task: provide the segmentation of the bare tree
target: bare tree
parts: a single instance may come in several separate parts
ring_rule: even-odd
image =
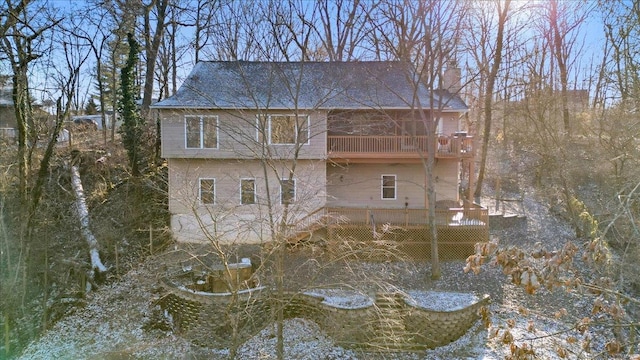
[[[368,33],[373,30],[374,23],[371,20],[371,15],[379,5],[380,1],[340,0],[334,1],[330,0],[316,1],[315,8],[321,23],[316,29],[317,35],[327,56],[329,61],[350,61],[362,58]]]
[[[399,60],[407,65],[406,81],[413,86],[413,97],[406,100],[414,108],[416,120],[423,124],[427,135],[427,149],[435,149],[437,125],[447,104],[443,92],[436,90],[443,89],[444,70],[447,63],[455,63],[460,39],[464,30],[463,21],[467,8],[463,2],[456,1],[446,2],[434,1],[418,2],[388,1],[380,4],[381,21],[375,30],[374,41],[380,43],[378,53],[385,57]],[[434,169],[435,163],[435,154],[431,150],[422,159],[425,172],[426,185],[425,194],[428,206],[428,214],[427,227],[430,231],[431,245],[432,279],[439,279],[441,275],[435,219],[436,198]],[[418,95],[423,88],[430,92],[429,104],[422,103]],[[460,89],[454,86],[446,90],[457,94]]]
[[[149,4],[145,4],[143,8],[144,10],[143,35],[144,39],[145,63],[146,68],[145,73],[141,111],[143,118],[147,118],[150,105],[152,101],[155,81],[154,77],[157,57],[165,27],[168,3],[168,0],[152,0]],[[151,30],[152,26],[152,12],[155,16],[154,23],[155,21],[155,27],[153,31]]]
[[[94,7],[83,14],[74,15],[70,21],[74,25],[75,29],[74,36],[87,42],[92,51],[95,63],[95,76],[97,84],[98,96],[100,110],[103,140],[106,145],[107,141],[107,132],[109,127],[107,125],[107,91],[105,81],[108,79],[103,75],[104,69],[103,64],[105,60],[105,53],[110,35],[105,32],[107,27],[105,23],[107,22],[106,18],[102,16],[96,18],[87,15],[96,12],[101,15],[105,14],[103,9],[99,7]],[[116,119],[111,119],[112,123]]]
[[[576,60],[576,54],[581,51],[580,32],[580,28],[584,23],[592,8],[578,3],[569,1],[554,0],[544,3],[542,10],[542,15],[547,24],[540,24],[541,34],[549,45],[551,60],[550,66],[555,71],[557,68],[560,88],[561,112],[564,132],[567,137],[571,137],[572,133],[572,129],[569,111],[569,100],[568,96],[570,72]]]
[[[598,8],[604,16],[604,28],[607,42],[605,52],[610,55],[603,60],[604,64],[603,70],[605,71],[603,78],[612,87],[613,93],[601,102],[605,103],[609,101],[632,102],[638,99],[637,94],[640,88],[638,70],[640,66],[637,59],[633,54],[637,52],[640,45],[637,34],[638,30],[634,24],[638,22],[639,11],[637,3],[629,3],[622,1],[616,1],[606,4],[602,3]]]
[[[505,28],[510,8],[511,0],[506,0],[503,4],[500,0],[494,3],[498,14],[496,34],[495,42],[489,40],[491,32],[491,17],[486,15],[492,14],[492,11],[483,9],[485,4],[479,4],[480,18],[478,21],[480,28],[478,32],[470,32],[480,36],[479,40],[473,42],[474,46],[470,46],[470,52],[481,51],[481,55],[476,53],[473,57],[478,65],[481,81],[479,98],[483,101],[484,119],[484,127],[478,178],[474,194],[475,201],[480,202],[481,195],[486,166],[488,150],[492,124],[492,114],[494,98],[494,91],[499,72],[502,65],[505,32]],[[495,43],[495,47],[489,50],[485,48]],[[486,83],[486,87],[482,86]]]
[[[126,34],[130,32],[135,33],[137,24],[142,11],[140,3],[120,0],[106,2],[98,2],[95,6],[101,10],[95,12],[96,15],[104,20],[103,26],[107,28],[109,33],[106,45],[106,54],[102,55],[101,66],[101,73],[97,73],[96,76],[104,77],[102,81],[105,94],[105,107],[103,111],[111,110],[112,114],[111,125],[111,141],[114,141],[118,117],[117,106],[120,94],[119,91],[120,84],[119,82],[120,70],[124,65],[128,48],[126,41]]]
[[[3,10],[3,15],[0,19],[0,48],[4,53],[12,71],[12,95],[17,123],[18,135],[19,192],[26,204],[29,181],[32,169],[33,153],[38,142],[38,128],[34,120],[30,94],[29,77],[29,66],[40,57],[42,49],[39,48],[45,34],[62,20],[58,19],[50,19],[46,17],[46,13],[34,3],[30,1],[7,1]]]
[[[260,16],[259,5],[253,2],[240,1],[234,0],[221,5],[221,7],[215,13],[214,20],[209,31],[217,36],[211,38],[207,47],[202,47],[202,53],[212,60],[245,60],[270,59],[274,60],[264,49],[265,44],[261,43],[265,34],[264,27],[266,22],[264,18]],[[269,46],[274,45],[270,41]]]

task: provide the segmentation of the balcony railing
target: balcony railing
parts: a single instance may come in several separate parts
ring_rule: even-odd
[[[327,139],[329,155],[333,157],[366,156],[375,156],[383,154],[387,156],[419,157],[427,153],[429,148],[427,144],[427,136],[341,136],[329,135]],[[473,157],[475,153],[473,138],[468,136],[437,136],[433,149],[436,157],[442,158],[451,157]]]
[[[396,209],[374,208],[326,208],[326,219],[330,219],[330,223],[339,224],[368,225],[379,225],[388,224],[392,226],[406,227],[427,225],[428,213],[428,209]],[[467,226],[475,226],[484,227],[488,226],[488,209],[481,207],[472,207],[470,208],[460,208],[436,209],[435,213],[436,219],[436,226],[456,227]]]

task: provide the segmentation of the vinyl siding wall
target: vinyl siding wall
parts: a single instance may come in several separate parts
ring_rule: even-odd
[[[256,111],[192,110],[161,110],[162,154],[163,158],[194,158],[241,159],[260,158],[263,153],[262,143],[257,141],[256,118]],[[218,116],[219,129],[217,149],[187,149],[185,139],[185,115]],[[309,115],[310,137],[308,144],[301,144],[298,159],[324,159],[326,155],[326,112],[317,111],[309,112],[299,111],[299,115]],[[284,159],[294,158],[295,145],[276,144],[268,145],[266,150],[269,158]],[[293,115],[295,111],[281,110],[269,110],[267,114],[280,115]]]
[[[459,131],[459,114],[455,113],[455,114],[446,113],[442,115],[442,129],[438,129],[439,132],[444,135],[450,135],[458,131]]]
[[[274,164],[277,174],[272,168],[267,168],[267,179],[260,161],[255,160],[169,159],[169,209],[172,215],[172,228],[178,241],[195,242],[207,241],[204,231],[224,242],[237,242],[254,243],[270,240],[267,193],[269,187],[275,223],[279,221],[284,208],[280,203],[280,190],[279,179],[288,178],[291,162],[278,162]],[[291,222],[323,206],[326,198],[326,167],[324,161],[300,160],[296,166],[294,178],[296,182],[295,202],[289,206]],[[215,179],[215,205],[201,205],[198,199],[199,178]],[[241,205],[240,194],[240,179],[255,178],[256,188],[256,204]]]
[[[425,208],[425,172],[422,164],[353,164],[346,166],[327,164],[327,206],[334,207],[360,207],[383,208],[404,208],[406,203],[409,208]],[[454,160],[448,161],[440,160],[435,168],[437,200],[458,200],[458,162]],[[381,175],[396,175],[396,200],[381,199]]]

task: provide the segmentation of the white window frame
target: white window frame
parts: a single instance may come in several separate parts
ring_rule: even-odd
[[[272,145],[294,145],[298,144],[303,145],[308,145],[310,142],[311,133],[310,135],[310,116],[307,114],[301,114],[297,115],[293,114],[286,114],[275,113],[271,114],[260,114],[256,115],[256,141],[260,142],[261,130],[263,130],[261,124],[261,116],[266,118],[265,130],[266,134],[264,134],[267,138],[267,144]],[[304,118],[306,122],[306,141],[303,143],[298,143],[298,138],[300,133],[298,126],[299,122],[295,120],[295,141],[292,143],[274,143],[272,140],[272,126],[271,121],[272,117],[278,117],[276,116],[299,118],[297,119]]]
[[[243,205],[249,205],[256,204],[257,200],[257,192],[256,179],[254,178],[241,178],[240,181],[240,204]],[[253,181],[253,199],[251,203],[244,203],[243,200],[243,181]]]
[[[397,200],[397,195],[398,190],[397,181],[397,175],[395,174],[382,174],[381,177],[381,199],[384,200]],[[384,190],[390,188],[389,186],[385,187],[385,177],[393,177],[394,185],[393,183],[394,196],[393,198],[389,198],[384,196]]]
[[[194,115],[190,114],[184,116],[184,131],[185,135],[184,139],[185,149],[219,149],[219,117],[216,115]],[[195,118],[199,120],[199,145],[196,147],[189,147],[188,140],[188,134],[187,120],[191,118]],[[204,120],[210,118],[215,120],[215,137],[216,147],[205,147],[205,141]]]
[[[280,204],[283,205],[287,204],[290,205],[296,202],[297,192],[297,183],[296,179],[295,179],[284,178],[280,179]],[[287,203],[284,202],[283,195],[284,195],[283,190],[283,182],[288,182],[290,181],[294,182],[293,183],[293,196],[291,200]]]
[[[216,195],[216,179],[214,178],[199,178],[198,181],[198,199],[200,204],[203,205],[215,205],[217,196]],[[204,181],[212,181],[213,185],[212,194],[213,198],[213,202],[209,203],[208,201],[207,203],[203,202],[203,195],[202,197],[203,192],[202,183]]]

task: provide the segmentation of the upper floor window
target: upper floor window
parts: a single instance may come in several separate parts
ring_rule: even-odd
[[[203,148],[214,149],[218,148],[218,116],[188,115],[185,118],[185,140],[186,148]]]
[[[241,179],[240,189],[241,195],[241,204],[255,204],[256,200],[256,188],[255,179]]]
[[[262,143],[266,138],[269,144],[309,144],[309,115],[259,115],[257,118],[257,140]]]
[[[215,179],[211,178],[200,178],[199,181],[199,199],[201,204],[215,204]]]
[[[396,198],[397,188],[396,175],[382,175],[381,184],[381,198],[384,199],[395,200]]]
[[[280,184],[281,204],[290,204],[295,201],[296,193],[296,184],[295,179],[281,179]]]

